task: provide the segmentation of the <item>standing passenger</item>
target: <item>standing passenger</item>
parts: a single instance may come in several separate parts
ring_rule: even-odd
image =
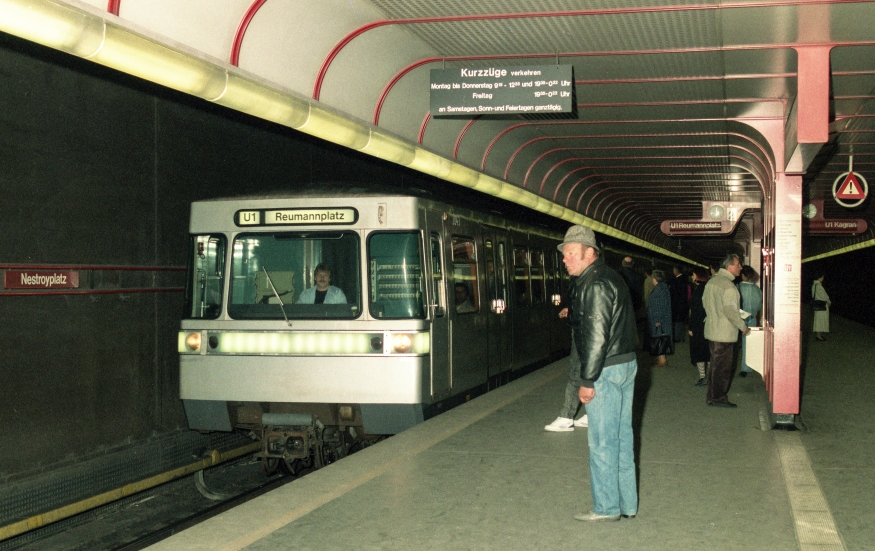
[[[652,269],[648,268],[644,270],[645,276],[642,287],[643,287],[643,291],[642,295],[645,308],[646,308],[650,295],[653,291],[654,285],[652,278]]]
[[[578,392],[579,400],[585,404],[589,418],[588,434],[592,507],[589,513],[574,514],[574,518],[583,521],[617,521],[622,516],[635,517],[638,504],[632,430],[632,405],[637,364],[636,358],[637,332],[631,297],[623,279],[601,259],[595,236],[591,229],[576,225],[569,229],[560,248],[568,273],[575,277],[572,314],[572,345],[579,357],[581,385]]]
[[[681,265],[676,265],[673,269],[674,276],[669,283],[669,288],[671,295],[672,316],[674,333],[674,342],[685,342],[686,328],[686,323],[689,317],[689,299],[690,287],[686,276]]]
[[[578,418],[574,419],[581,404],[578,394],[581,385],[580,376],[580,362],[576,349],[572,345],[569,360],[569,374],[565,392],[563,406],[556,420],[544,427],[546,431],[555,432],[571,432],[576,427],[587,428],[589,419],[585,413]],[[569,289],[562,300],[562,308],[558,314],[559,318],[568,320],[569,326],[573,317],[573,296],[575,276],[569,279]]]
[[[709,271],[704,268],[697,267],[692,270],[694,287],[690,304],[689,334],[690,338],[690,362],[698,368],[699,377],[694,386],[703,386],[707,385],[706,376],[710,355],[709,344],[704,335],[706,315],[702,300],[706,284],[709,279]]]
[[[654,287],[649,299],[647,309],[649,345],[650,355],[658,358],[653,365],[657,367],[668,366],[666,354],[673,354],[673,344],[672,303],[668,286],[664,283],[665,275],[661,270],[653,270],[652,277]]]
[[[738,286],[741,299],[741,309],[749,314],[744,320],[747,327],[753,327],[759,325],[757,320],[762,304],[763,295],[761,289],[755,284],[758,278],[758,274],[751,266],[745,265],[742,269],[741,274],[742,280]],[[746,348],[746,342],[747,336],[742,336],[742,352],[741,369],[739,373],[739,377],[745,377],[754,371],[747,363]]]
[[[824,334],[829,332],[829,308],[831,304],[829,296],[823,286],[824,276],[821,272],[812,284],[812,296],[815,303],[814,310],[813,331],[818,341],[826,341]]]
[[[706,285],[703,297],[703,304],[706,312],[705,327],[705,337],[709,342],[711,358],[706,401],[711,406],[734,408],[738,406],[728,401],[728,392],[734,369],[733,354],[739,331],[746,336],[750,331],[739,315],[739,292],[734,283],[734,279],[739,276],[742,268],[738,255],[730,254],[724,260],[719,271]]]

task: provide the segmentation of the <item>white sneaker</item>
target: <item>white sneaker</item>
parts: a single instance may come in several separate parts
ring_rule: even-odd
[[[575,423],[573,419],[567,418],[558,417],[555,421],[545,426],[545,431],[558,432],[569,432],[574,430]]]
[[[574,426],[577,427],[581,427],[585,428],[588,427],[588,416],[589,415],[585,414],[576,420],[574,420]]]

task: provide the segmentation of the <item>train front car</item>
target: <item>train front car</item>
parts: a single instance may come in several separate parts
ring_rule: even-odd
[[[179,334],[180,390],[190,429],[226,431],[241,430],[264,443],[260,454],[268,471],[281,462],[293,472],[302,466],[322,466],[344,456],[351,447],[375,435],[395,434],[423,420],[423,404],[431,397],[429,352],[431,344],[427,318],[435,313],[435,291],[427,289],[423,258],[423,215],[416,198],[406,197],[344,197],[236,199],[204,201],[192,204],[190,269],[185,316]]]

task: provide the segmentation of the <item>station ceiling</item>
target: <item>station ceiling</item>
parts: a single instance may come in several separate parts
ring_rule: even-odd
[[[875,5],[870,1],[755,0],[712,3],[692,0],[319,0],[225,0],[218,9],[215,0],[134,0],[46,1],[0,0],[0,5],[49,4],[81,10],[142,34],[156,43],[180,49],[305,100],[359,126],[376,130],[418,152],[428,152],[448,161],[447,180],[483,189],[504,189],[499,196],[537,198],[538,209],[573,221],[568,212],[577,213],[597,230],[628,237],[699,262],[719,258],[762,230],[761,204],[768,203],[777,173],[803,173],[803,205],[813,200],[825,218],[862,218],[870,228],[860,236],[803,236],[803,259],[872,242],[875,210],[870,199],[851,209],[833,200],[834,181],[852,165],[860,175],[871,176],[875,161]],[[430,69],[573,65],[574,114],[442,117],[430,114]],[[803,163],[789,164],[794,137],[800,50],[829,46],[829,135],[826,143],[809,145]],[[664,220],[708,220],[708,208],[716,204],[735,214],[739,222],[733,234],[677,237],[662,233]]]

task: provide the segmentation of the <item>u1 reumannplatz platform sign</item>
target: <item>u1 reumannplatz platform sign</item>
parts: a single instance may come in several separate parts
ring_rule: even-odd
[[[430,87],[430,109],[431,117],[489,115],[560,113],[571,113],[573,109],[573,67],[569,65],[552,65],[548,66],[531,66],[437,69],[431,70]]]

